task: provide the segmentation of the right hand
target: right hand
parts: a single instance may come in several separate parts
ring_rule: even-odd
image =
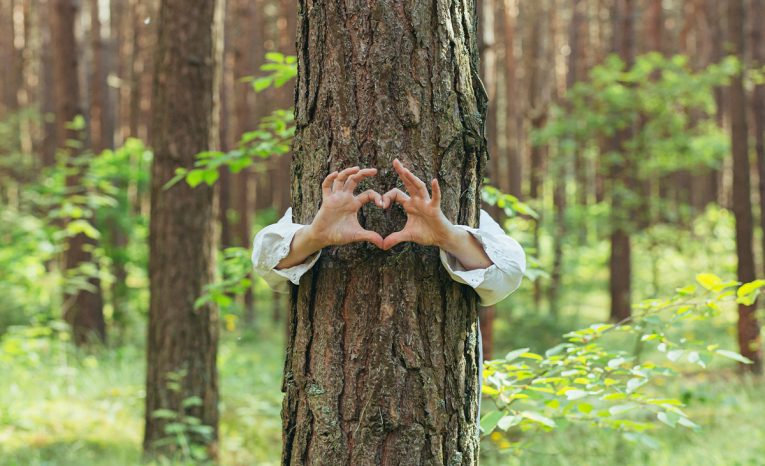
[[[357,219],[357,212],[366,203],[373,201],[381,208],[383,205],[382,195],[371,189],[363,192],[358,195],[354,195],[354,191],[359,182],[367,177],[374,176],[377,172],[376,168],[361,169],[356,166],[339,171],[335,171],[329,174],[322,183],[322,203],[313,221],[308,228],[311,236],[320,248],[333,245],[342,245],[354,242],[369,241],[382,249],[383,239],[378,233],[362,228]]]

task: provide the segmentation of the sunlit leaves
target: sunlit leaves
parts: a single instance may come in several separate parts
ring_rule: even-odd
[[[295,78],[297,74],[297,60],[295,56],[282,54],[277,52],[270,52],[265,55],[266,63],[260,66],[261,71],[267,72],[267,74],[257,77],[249,77],[242,78],[242,81],[250,83],[256,92],[261,92],[272,86],[277,88],[282,86],[290,80]]]
[[[490,205],[495,205],[503,210],[508,217],[513,217],[519,215],[530,217],[537,220],[540,216],[528,205],[522,202],[516,197],[510,194],[504,193],[497,188],[491,185],[484,184],[482,191],[482,200]]]
[[[683,403],[679,400],[653,394],[654,382],[675,375],[675,367],[680,364],[691,364],[705,369],[715,355],[746,363],[751,361],[738,353],[672,334],[679,323],[713,316],[723,303],[731,303],[743,296],[755,296],[765,284],[765,280],[759,280],[739,287],[737,282],[724,280],[712,274],[704,273],[697,276],[697,284],[679,288],[674,295],[667,298],[646,300],[635,305],[632,318],[616,324],[596,324],[564,334],[566,341],[551,348],[542,355],[523,347],[510,352],[504,358],[485,362],[483,392],[495,401],[497,410],[487,413],[482,424],[487,427],[528,430],[535,428],[551,429],[572,422],[589,422],[605,428],[638,433],[654,427],[656,422],[669,426],[699,429],[682,410]],[[659,356],[649,360],[634,349],[622,350],[603,343],[605,336],[614,332],[632,335],[640,344],[637,348],[651,344]],[[653,412],[654,424],[645,421],[645,415]],[[635,436],[634,440],[649,444],[648,439]]]

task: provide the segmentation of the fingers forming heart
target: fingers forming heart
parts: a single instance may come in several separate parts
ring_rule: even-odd
[[[340,171],[334,171],[327,176],[322,184],[322,194],[325,199],[335,194],[345,193],[345,197],[350,193],[357,202],[358,208],[370,202],[385,210],[395,203],[401,204],[408,217],[406,224],[402,230],[394,232],[383,238],[379,233],[364,229],[359,223],[352,228],[350,242],[368,241],[385,250],[389,249],[399,243],[407,241],[415,241],[422,236],[422,222],[413,221],[411,216],[420,216],[425,211],[432,209],[440,209],[441,191],[437,179],[431,179],[431,186],[432,198],[428,191],[426,184],[409,170],[396,158],[393,162],[393,166],[409,194],[398,188],[394,188],[382,195],[373,189],[369,189],[357,195],[352,195],[356,188],[365,178],[376,175],[377,168],[366,168],[362,169],[358,166],[350,167]],[[412,204],[415,199],[416,203]]]

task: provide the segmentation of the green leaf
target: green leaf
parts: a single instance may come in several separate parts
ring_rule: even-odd
[[[748,306],[754,304],[760,292],[760,290],[765,284],[765,280],[757,280],[752,282],[747,283],[738,288],[737,293],[737,302]]]
[[[260,77],[255,79],[251,83],[253,88],[255,92],[261,92],[271,86],[272,82],[272,78],[268,77]]]
[[[504,413],[501,411],[492,411],[481,418],[480,423],[481,430],[484,434],[488,434],[492,432],[495,428],[500,420],[504,417]]]
[[[197,186],[204,180],[205,174],[204,170],[195,169],[190,171],[189,171],[186,177],[187,184],[193,188]]]
[[[576,389],[566,390],[565,395],[568,400],[575,400],[580,399],[586,397],[589,393],[586,391]]]
[[[204,173],[204,179],[205,183],[209,186],[211,186],[218,180],[219,176],[219,172],[215,169],[209,169],[211,170],[206,170]]]
[[[634,409],[637,405],[633,403],[628,403],[626,404],[616,405],[609,408],[608,411],[611,415],[616,416],[623,413]]]
[[[70,222],[66,225],[66,229],[69,234],[73,236],[81,233],[90,238],[94,239],[98,239],[100,236],[100,232],[91,225],[88,221],[84,220],[75,220]]]
[[[735,360],[742,363],[747,364],[752,364],[753,361],[746,357],[738,353],[732,351],[721,349],[717,349],[716,353],[724,357]]]
[[[504,416],[498,421],[497,426],[504,431],[506,431],[510,428],[518,424],[522,421],[522,417],[517,415],[508,415]]]
[[[269,52],[265,54],[265,58],[270,61],[278,63],[284,63],[285,59],[285,57],[282,53],[274,52]]]
[[[521,416],[530,420],[544,425],[549,427],[554,428],[556,425],[555,421],[547,417],[532,411],[524,411],[520,413]]]
[[[537,354],[530,352],[525,352],[519,355],[519,357],[523,358],[536,360],[541,361],[545,359],[541,356]]]
[[[181,180],[186,177],[188,170],[184,168],[176,168],[175,172],[175,176],[168,181],[168,182],[163,185],[162,190],[166,190],[178,183]]]
[[[157,409],[152,412],[152,417],[160,419],[174,419],[179,415],[176,412],[168,409]]]
[[[708,290],[714,291],[718,291],[718,286],[722,283],[722,279],[714,274],[708,273],[701,273],[696,276],[697,282],[703,287]]]
[[[671,412],[658,412],[657,417],[660,421],[669,426],[674,428],[681,416],[675,413]]]
[[[187,408],[197,406],[201,406],[203,405],[203,401],[200,397],[196,396],[192,396],[187,398],[183,400],[182,404],[184,408]]]
[[[508,353],[505,357],[505,361],[508,362],[512,361],[529,351],[529,348],[524,348],[520,349],[514,350]]]
[[[682,288],[679,288],[675,291],[680,295],[685,296],[694,294],[696,291],[696,286],[694,285],[689,285]]]
[[[577,404],[577,409],[581,412],[585,414],[589,414],[593,409],[592,405],[588,403],[583,402]]]

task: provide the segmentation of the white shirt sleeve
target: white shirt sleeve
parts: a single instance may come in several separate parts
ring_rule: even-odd
[[[253,242],[252,261],[255,272],[263,278],[274,291],[285,293],[289,291],[288,280],[297,286],[302,275],[313,266],[321,254],[320,249],[308,257],[301,263],[291,267],[277,270],[276,266],[282,259],[288,255],[293,237],[298,230],[307,225],[292,223],[292,208],[289,207],[279,221],[264,228],[255,235]]]
[[[479,301],[482,306],[490,306],[504,299],[519,287],[526,268],[526,261],[525,252],[517,241],[506,234],[502,228],[485,210],[481,209],[480,213],[479,228],[474,228],[464,225],[456,225],[472,234],[481,244],[493,264],[486,268],[468,270],[452,255],[441,249],[440,254],[441,261],[449,274],[455,281],[468,285],[475,289],[479,297]]]

